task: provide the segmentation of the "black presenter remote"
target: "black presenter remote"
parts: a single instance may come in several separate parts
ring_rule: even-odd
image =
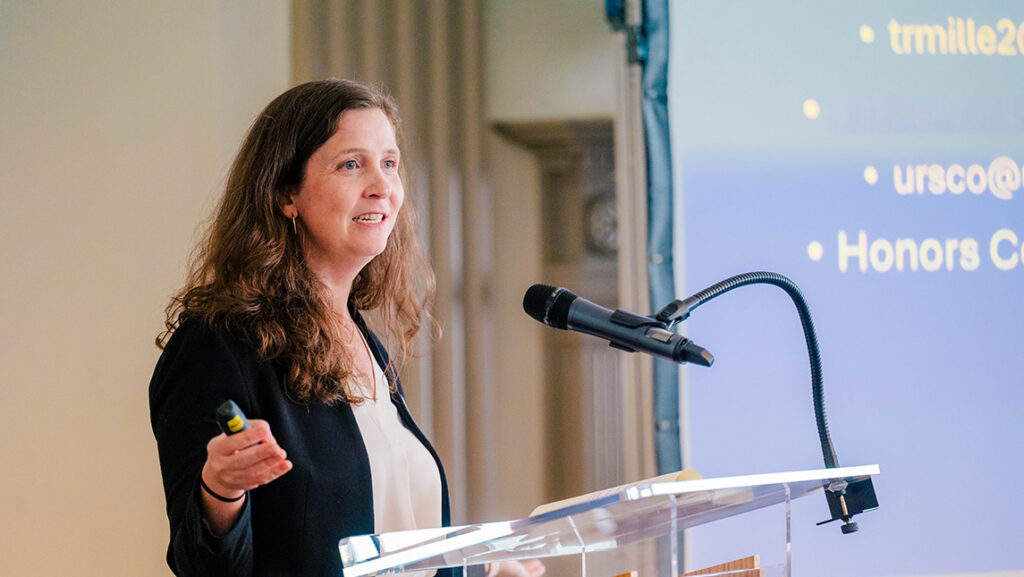
[[[234,401],[228,399],[218,407],[216,411],[216,419],[222,431],[229,436],[249,429],[250,425],[244,414]]]

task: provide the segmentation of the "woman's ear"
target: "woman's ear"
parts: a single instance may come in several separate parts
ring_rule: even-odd
[[[285,217],[292,220],[298,216],[298,210],[296,205],[293,200],[293,195],[289,193],[285,193],[282,198],[280,207]]]

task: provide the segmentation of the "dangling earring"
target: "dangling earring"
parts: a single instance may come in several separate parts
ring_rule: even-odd
[[[296,214],[291,217],[291,222],[293,230],[293,233],[297,235],[297,226],[296,222],[297,214]]]

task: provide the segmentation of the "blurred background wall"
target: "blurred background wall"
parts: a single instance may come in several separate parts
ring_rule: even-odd
[[[458,132],[451,136],[436,120],[433,130],[457,144],[466,136],[476,140],[460,149],[458,173],[472,185],[471,213],[437,213],[437,174],[411,175],[431,214],[430,240],[455,246],[439,263],[447,277],[442,312],[449,336],[421,367],[411,367],[410,382],[426,382],[415,401],[420,416],[440,437],[456,473],[459,519],[473,521],[526,515],[533,506],[555,496],[546,484],[544,382],[540,327],[521,313],[519,302],[529,284],[542,281],[542,172],[537,154],[495,131],[494,124],[557,119],[611,119],[616,109],[618,42],[604,21],[601,2],[587,0],[353,3],[256,0],[97,3],[0,0],[0,228],[3,269],[0,284],[0,575],[165,575],[167,528],[155,446],[148,420],[147,383],[159,352],[152,341],[162,327],[164,306],[182,281],[187,257],[221,190],[228,166],[249,123],[269,100],[293,84],[325,73],[346,74],[347,69],[315,64],[327,54],[343,55],[366,47],[373,37],[334,37],[326,52],[308,54],[308,12],[359,9],[375,34],[392,26],[392,8],[412,6],[451,28],[439,36],[413,21],[414,38],[434,39],[433,59],[458,58],[446,86],[472,100],[469,120],[461,107],[445,113]],[[438,110],[426,100],[402,112],[427,127]],[[481,244],[467,290],[462,259],[464,242]],[[467,367],[465,351],[477,334],[486,337],[481,363]],[[389,88],[412,100],[429,92],[414,82]],[[487,313],[466,330],[464,307]],[[445,383],[438,383],[436,366],[450,363]],[[436,172],[438,155],[417,160]],[[372,68],[361,67],[363,80],[376,81]],[[404,37],[406,52],[425,46]],[[431,150],[413,141],[412,150]]]
[[[0,181],[3,266],[0,312],[0,459],[4,464],[0,482],[0,575],[167,575],[163,559],[167,529],[153,437],[148,422],[147,383],[158,353],[154,343],[170,293],[182,282],[184,265],[200,223],[212,208],[239,140],[258,109],[289,84],[289,5],[279,2],[6,2],[0,3]]]

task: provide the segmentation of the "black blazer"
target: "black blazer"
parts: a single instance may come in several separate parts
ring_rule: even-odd
[[[347,402],[328,407],[320,403],[298,404],[287,399],[282,390],[284,368],[280,362],[260,362],[251,347],[220,324],[211,326],[198,319],[188,319],[174,332],[157,364],[149,388],[152,427],[157,441],[170,528],[167,562],[178,576],[341,576],[342,572],[338,543],[343,537],[374,533],[372,488],[368,456],[355,418]],[[250,491],[241,519],[228,535],[214,537],[200,514],[199,478],[206,458],[206,443],[220,432],[214,417],[215,408],[226,399],[233,399],[247,416],[266,420],[294,467],[275,481]],[[386,375],[396,388],[391,397],[406,427],[424,444],[438,465],[442,489],[442,521],[447,526],[450,522],[448,490],[443,468],[436,452],[412,420],[394,371],[389,368]],[[387,367],[387,355],[379,340],[365,326],[358,314],[353,315],[380,365]],[[438,576],[455,575],[450,571],[441,571]]]

